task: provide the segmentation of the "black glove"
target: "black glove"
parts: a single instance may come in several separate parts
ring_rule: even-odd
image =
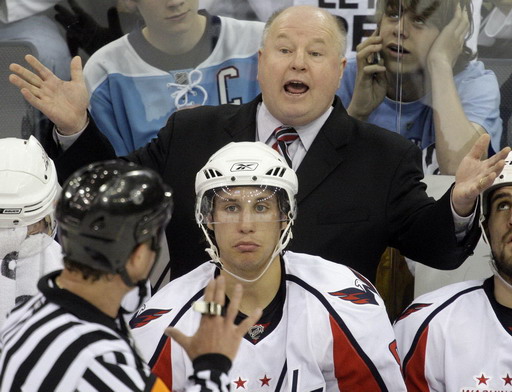
[[[109,8],[107,12],[108,24],[107,28],[101,26],[88,14],[80,7],[76,4],[75,0],[68,0],[72,11],[65,7],[60,5],[55,5],[56,14],[55,18],[66,30],[66,38],[72,56],[77,55],[79,48],[82,48],[89,56],[101,47],[123,35],[117,9],[114,7]]]

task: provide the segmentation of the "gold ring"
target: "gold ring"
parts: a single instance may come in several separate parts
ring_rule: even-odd
[[[200,300],[202,301],[195,301],[192,305],[192,309],[204,315],[215,316],[220,316],[223,314],[224,308],[223,306],[219,304],[212,301],[209,302]]]
[[[479,189],[482,189],[483,187],[483,185],[485,177],[482,177],[479,182]]]

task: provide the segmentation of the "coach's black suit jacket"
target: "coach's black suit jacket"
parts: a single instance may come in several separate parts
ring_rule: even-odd
[[[422,182],[421,153],[417,147],[400,135],[351,118],[336,96],[333,111],[311,146],[297,172],[299,181],[298,214],[293,231],[294,237],[288,248],[294,251],[310,253],[351,266],[374,281],[377,267],[381,255],[388,245],[397,248],[406,256],[436,268],[447,269],[456,268],[471,254],[480,234],[477,224],[461,244],[457,244],[448,193],[437,202],[427,196]],[[231,141],[254,141],[256,132],[256,112],[261,96],[250,103],[238,106],[230,105],[203,107],[179,111],[173,114],[156,139],[146,146],[129,155],[128,159],[155,169],[174,190],[174,214],[166,231],[172,260],[172,278],[182,275],[207,259],[203,235],[194,220],[195,191],[194,185],[196,174],[215,151]],[[84,163],[114,156],[113,150],[92,123],[78,140],[63,154],[54,154],[61,181]]]

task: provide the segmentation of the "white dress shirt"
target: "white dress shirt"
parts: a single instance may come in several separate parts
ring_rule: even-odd
[[[288,152],[292,162],[292,168],[296,171],[323,125],[332,112],[333,108],[331,105],[326,112],[318,118],[310,123],[302,126],[295,126],[293,127],[297,132],[300,137],[288,146]],[[291,126],[288,124],[283,124],[271,114],[263,102],[259,104],[257,111],[257,137],[256,141],[261,141],[270,146],[272,146],[276,141],[274,134],[274,130],[281,126]]]

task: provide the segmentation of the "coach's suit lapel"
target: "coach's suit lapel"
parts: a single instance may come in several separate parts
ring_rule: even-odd
[[[324,180],[343,160],[342,147],[348,143],[352,131],[351,126],[351,121],[339,98],[336,97],[334,103],[334,109],[325,124],[321,129],[300,165],[297,171],[299,186],[299,191],[297,197],[298,203],[302,200],[317,187],[321,184]]]
[[[257,108],[261,100],[261,93],[252,101],[244,105],[240,105],[240,109],[227,118],[226,119],[225,131],[229,134],[232,140],[236,142],[245,141],[256,141],[256,116]]]

